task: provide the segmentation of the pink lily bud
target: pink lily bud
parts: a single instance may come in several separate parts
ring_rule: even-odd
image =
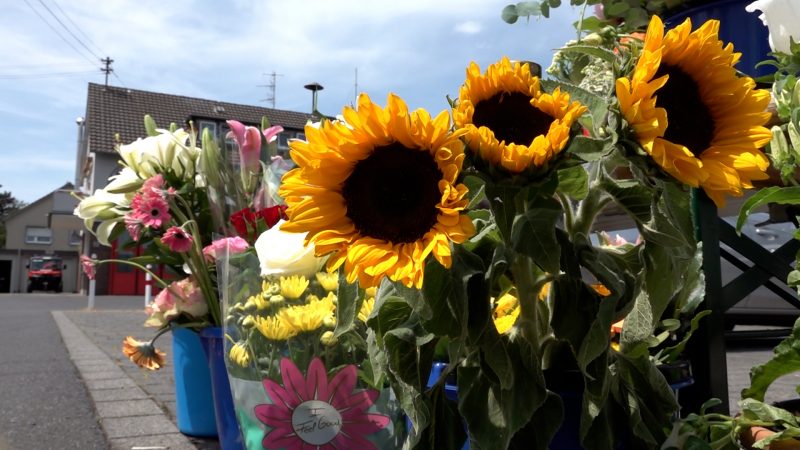
[[[228,120],[227,123],[231,130],[227,135],[228,138],[233,138],[239,148],[240,160],[243,170],[253,173],[257,173],[260,169],[261,135],[259,131],[256,127],[246,126],[239,122],[234,120]]]

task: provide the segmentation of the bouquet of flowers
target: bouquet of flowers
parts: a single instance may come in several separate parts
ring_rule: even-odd
[[[325,259],[314,256],[314,246],[305,247],[302,234],[283,232],[277,226],[260,235],[253,248],[241,251],[229,247],[227,260],[219,260],[225,316],[226,360],[238,419],[247,449],[272,449],[330,445],[336,448],[393,449],[401,447],[405,434],[405,426],[398,403],[382,377],[374,375],[367,355],[366,320],[374,303],[375,289],[360,290],[356,294],[363,299],[356,324],[345,333],[335,335],[338,293],[358,289],[339,277],[338,273],[321,271]]]
[[[130,265],[151,274],[161,290],[146,310],[149,316],[144,325],[159,329],[153,338],[143,342],[127,336],[123,344],[123,352],[137,365],[154,371],[164,365],[164,353],[154,347],[154,340],[174,326],[199,328],[222,325],[215,260],[220,249],[227,246],[226,235],[235,236],[237,231],[243,236],[231,245],[251,245],[257,234],[273,225],[280,219],[283,209],[277,206],[266,207],[264,187],[282,166],[277,159],[262,172],[259,157],[262,138],[269,144],[283,128],[267,127],[255,136],[241,123],[230,121],[231,136],[239,146],[239,168],[233,165],[210,135],[204,135],[202,148],[194,131],[179,129],[174,124],[168,129],[158,129],[151,117],[145,116],[145,128],[150,136],[118,147],[121,168],[106,187],[81,200],[75,211],[102,244],[108,245],[123,233],[128,233],[134,245],[142,245],[143,255],[124,260],[109,259],[98,261],[82,256],[85,272],[93,279],[96,265],[113,263]],[[227,185],[236,190],[225,205],[239,210],[230,223],[223,221],[223,212],[216,210],[215,196],[224,195],[209,182],[217,180],[234,180]],[[146,267],[151,264],[165,266],[171,280],[164,280]],[[255,156],[252,149],[254,140],[258,146]]]

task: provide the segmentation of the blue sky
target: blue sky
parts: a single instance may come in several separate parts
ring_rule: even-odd
[[[447,108],[446,95],[456,96],[470,60],[484,67],[502,57],[535,61],[547,68],[553,51],[575,35],[571,24],[580,13],[566,4],[553,12],[552,18],[508,25],[500,19],[500,12],[509,0],[299,1],[249,1],[177,0],[171,1],[23,0],[5,3],[0,18],[0,41],[7,43],[0,50],[0,117],[5,143],[0,149],[0,185],[19,199],[30,203],[74,178],[77,133],[76,118],[84,116],[87,82],[103,83],[98,58],[111,56],[115,73],[109,85],[269,107],[269,74],[276,71],[276,108],[308,112],[312,96],[302,86],[313,81],[325,86],[319,94],[319,110],[332,116],[354,100],[356,67],[358,71],[358,88],[383,105],[389,91],[402,96],[411,108],[426,108],[434,114]]]

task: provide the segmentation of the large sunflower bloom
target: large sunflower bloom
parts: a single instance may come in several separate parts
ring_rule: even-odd
[[[366,94],[359,96],[357,109],[344,108],[344,122],[323,122],[319,127],[305,126],[307,141],[292,141],[291,157],[298,166],[283,177],[280,193],[288,205],[286,212],[289,219],[280,229],[291,232],[307,232],[306,243],[314,243],[317,256],[332,254],[328,261],[329,271],[343,265],[349,282],[359,281],[362,287],[376,286],[385,275],[408,286],[422,287],[425,260],[430,254],[445,267],[451,266],[450,242],[461,243],[474,234],[474,226],[468,217],[462,214],[468,203],[466,185],[456,183],[464,158],[463,147],[456,134],[449,133],[450,118],[445,111],[433,118],[424,110],[410,111],[399,97],[390,94],[386,108],[373,104]]]
[[[694,187],[701,187],[719,207],[725,205],[725,195],[741,196],[744,189],[753,188],[752,180],[765,179],[769,161],[760,149],[770,141],[772,133],[764,126],[769,118],[766,108],[770,98],[769,91],[754,89],[756,83],[749,77],[738,78],[733,67],[742,55],[733,52],[732,44],[725,45],[718,39],[719,21],[709,20],[692,33],[690,19],[665,34],[662,21],[654,15],[648,28],[641,56],[631,77],[617,79],[616,91],[622,113],[635,132],[638,141],[660,167],[679,181]]]
[[[458,104],[453,114],[456,127],[466,129],[465,139],[469,148],[482,159],[494,165],[499,165],[513,173],[519,173],[531,167],[541,167],[565,148],[569,140],[571,126],[587,109],[577,102],[570,102],[568,93],[555,89],[552,95],[541,91],[539,78],[531,74],[528,64],[512,63],[505,57],[500,61],[488,67],[486,73],[482,74],[478,65],[472,62],[467,70],[467,78],[460,90]]]

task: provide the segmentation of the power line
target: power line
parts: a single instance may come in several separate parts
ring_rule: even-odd
[[[88,35],[82,31],[81,27],[76,24],[66,12],[60,6],[55,0],[51,0],[52,3],[61,13],[73,26],[93,47],[101,53],[106,53],[101,50],[98,45],[94,43]]]
[[[72,76],[82,75],[89,74],[96,74],[95,70],[90,71],[62,72],[47,73],[29,74],[0,74],[0,79],[4,80],[21,79],[51,78],[59,77]]]
[[[67,44],[74,50],[93,65],[96,67],[99,67],[96,62],[92,61],[87,57],[76,47],[70,42],[54,27],[50,23],[30,4],[28,0],[24,0],[26,4],[43,22]]]
[[[84,48],[97,59],[101,58],[96,54],[87,46],[83,43],[81,39],[76,36],[42,0],[38,0],[39,2],[54,19],[61,25],[64,30],[68,32],[70,36],[72,36],[75,40],[79,44]]]
[[[88,64],[85,62],[67,62],[63,63],[58,63],[42,64],[44,63],[36,64],[20,64],[0,65],[0,70],[13,69],[39,69],[44,68],[48,69],[59,68],[85,68]],[[92,65],[93,68],[97,66]]]

